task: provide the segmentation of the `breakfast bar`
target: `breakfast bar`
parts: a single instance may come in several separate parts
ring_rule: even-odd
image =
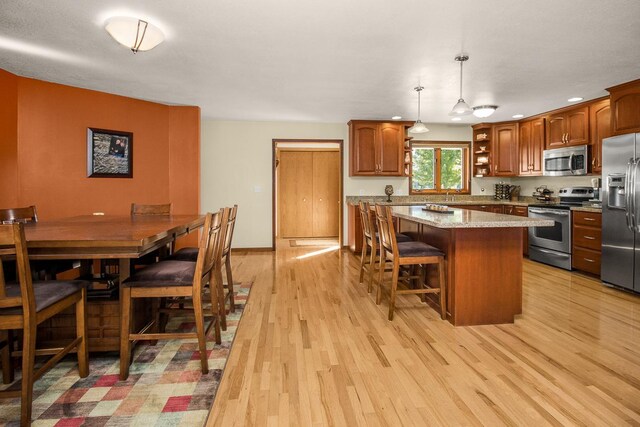
[[[522,313],[522,228],[536,226],[554,226],[554,221],[462,209],[450,208],[449,213],[425,211],[422,206],[393,206],[393,215],[398,218],[399,232],[409,235],[415,240],[425,242],[442,250],[446,254],[447,268],[447,319],[456,326],[513,323],[515,316]],[[429,304],[438,306],[437,298],[427,299]],[[429,271],[430,276],[436,272]]]

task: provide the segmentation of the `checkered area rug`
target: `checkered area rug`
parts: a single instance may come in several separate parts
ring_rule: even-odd
[[[209,360],[209,373],[202,376],[196,340],[174,340],[160,341],[155,345],[140,344],[136,347],[129,377],[126,381],[118,381],[119,359],[116,353],[90,354],[90,375],[82,380],[78,375],[75,355],[65,358],[34,384],[33,417],[33,426],[194,426],[203,425],[213,402],[241,315],[251,287],[251,283],[235,285],[236,297],[236,311],[227,316],[227,331],[222,331],[222,345],[215,345],[211,332],[207,345]],[[0,403],[0,425],[18,426],[20,418],[20,399],[2,399]],[[176,317],[169,322],[167,330],[193,330],[195,326],[191,318]],[[20,378],[20,372],[16,372],[16,378]]]

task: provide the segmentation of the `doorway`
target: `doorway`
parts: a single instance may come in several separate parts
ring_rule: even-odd
[[[290,239],[291,243],[312,244],[316,241],[342,240],[342,140],[273,140],[273,238],[272,247],[276,248],[276,239]]]

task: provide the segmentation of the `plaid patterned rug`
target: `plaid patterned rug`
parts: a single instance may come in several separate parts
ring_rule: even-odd
[[[128,380],[119,382],[119,356],[114,353],[90,354],[90,375],[83,379],[79,378],[75,355],[65,358],[34,384],[33,417],[33,426],[127,426],[131,425],[184,426],[194,426],[203,425],[213,402],[243,309],[251,287],[249,283],[236,285],[236,311],[227,316],[228,331],[222,331],[222,345],[215,345],[212,338],[207,342],[209,357],[209,373],[202,376],[196,340],[179,340],[159,341],[155,346],[140,344],[136,348]],[[3,399],[0,403],[0,425],[18,426],[20,417],[20,399]],[[167,329],[193,330],[195,326],[191,319],[176,317],[169,322]]]

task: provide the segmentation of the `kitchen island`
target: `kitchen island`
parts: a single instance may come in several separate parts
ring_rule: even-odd
[[[398,220],[398,231],[411,236],[414,240],[422,241],[438,248],[445,253],[447,264],[447,319],[456,326],[513,323],[515,316],[522,313],[522,228],[534,226],[554,226],[554,221],[454,208],[452,214],[424,211],[421,206],[393,206],[393,214]],[[427,300],[429,304],[438,307],[439,303],[435,297]],[[437,279],[434,271],[429,270],[429,281]]]

